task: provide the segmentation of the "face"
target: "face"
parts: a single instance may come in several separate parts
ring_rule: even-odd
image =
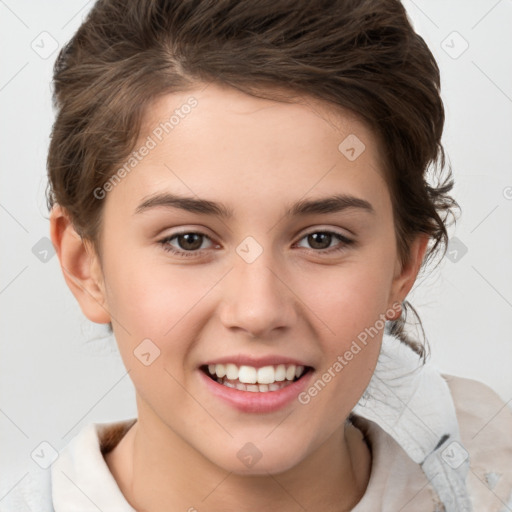
[[[105,195],[101,236],[101,289],[124,363],[136,388],[140,424],[149,433],[229,471],[254,474],[283,471],[296,466],[319,450],[340,429],[370,380],[378,356],[386,311],[400,298],[400,275],[390,196],[383,176],[382,159],[375,135],[355,117],[309,99],[290,104],[252,97],[235,90],[212,84],[205,88],[163,97],[147,111],[138,147],[146,146]],[[262,456],[253,466],[247,457]],[[171,127],[162,125],[174,115]]]

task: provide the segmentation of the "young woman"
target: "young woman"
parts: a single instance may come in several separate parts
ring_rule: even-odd
[[[139,1],[100,0],[57,60],[54,79],[57,114],[48,158],[52,238],[67,283],[90,321],[110,325],[136,391],[138,416],[131,421],[89,425],[64,450],[39,481],[8,496],[16,510],[197,511],[503,511],[512,509],[512,415],[493,391],[474,381],[442,375],[426,361],[423,345],[405,332],[406,299],[422,266],[445,248],[448,216],[453,210],[450,175],[443,178],[444,154],[440,142],[444,120],[437,65],[423,40],[413,31],[402,5],[397,0]]]

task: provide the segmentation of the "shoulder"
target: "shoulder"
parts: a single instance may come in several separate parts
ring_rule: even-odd
[[[442,510],[436,492],[423,472],[420,465],[412,460],[394,438],[384,431],[378,423],[360,416],[355,415],[350,418],[356,428],[360,430],[370,449],[372,458],[371,472],[366,491],[361,499],[352,512],[365,512],[379,510],[386,512],[396,511],[405,512],[415,512],[419,511],[438,512]]]
[[[512,411],[502,399],[489,387],[478,381],[443,374],[454,408],[461,442],[455,441],[440,449],[441,460],[455,469],[469,459],[469,470],[466,478],[467,488],[475,512],[503,512],[512,510]],[[431,484],[419,465],[410,458],[399,443],[386,432],[379,423],[354,415],[351,420],[363,433],[370,446],[372,454],[372,469],[366,494],[354,510],[365,512],[386,504],[386,510],[398,510],[415,512],[419,510],[439,511],[444,510]],[[433,420],[429,413],[440,407],[433,396],[424,397],[431,405],[423,419]]]
[[[0,512],[53,512],[53,508],[51,492],[51,475],[49,467],[48,469],[41,469],[28,473],[13,487],[0,490]]]
[[[59,452],[59,456],[50,467],[27,472],[16,484],[10,487],[0,486],[0,512],[54,512],[54,509],[61,510],[74,506],[73,510],[90,510],[90,501],[87,496],[94,497],[94,503],[106,510],[115,500],[116,510],[132,510],[125,501],[103,458],[103,454],[113,449],[137,419],[131,419],[110,423],[91,423],[86,426]]]
[[[475,380],[443,374],[452,395],[457,415],[462,444],[458,458],[469,457],[470,467],[467,480],[473,499],[475,510],[486,510],[493,511],[509,510],[512,505],[512,408],[500,398],[498,394],[485,384]],[[452,455],[448,452],[445,456]]]

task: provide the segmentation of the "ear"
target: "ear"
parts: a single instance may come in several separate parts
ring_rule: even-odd
[[[91,243],[78,235],[66,211],[56,204],[52,209],[50,216],[50,234],[52,242],[57,253],[66,283],[77,300],[85,316],[90,320],[97,323],[110,323],[110,315],[106,306],[106,298],[104,288],[104,282],[99,259]]]
[[[405,298],[413,286],[425,256],[430,236],[423,234],[418,234],[410,245],[409,252],[409,258],[403,265],[397,262],[396,272],[393,281],[390,297],[390,302],[389,307],[392,307],[392,304],[402,303]]]

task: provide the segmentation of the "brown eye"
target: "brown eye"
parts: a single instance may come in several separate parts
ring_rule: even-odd
[[[330,246],[332,239],[332,234],[325,232],[317,232],[319,233],[314,233],[307,235],[308,242],[312,248],[317,249],[326,249]]]
[[[337,251],[341,251],[347,249],[349,246],[354,245],[355,241],[339,233],[330,231],[315,231],[303,236],[298,245],[301,247],[306,247],[300,243],[306,240],[309,249],[320,254],[330,254]],[[332,243],[337,241],[338,243]]]
[[[214,245],[208,236],[199,232],[182,232],[171,235],[159,241],[159,243],[165,251],[173,254],[177,256],[191,257],[196,256],[200,256],[204,250],[211,248]],[[211,245],[203,246],[205,241]]]
[[[203,235],[196,233],[187,233],[181,234],[176,236],[178,243],[180,249],[187,250],[197,250],[201,247],[202,243]]]

